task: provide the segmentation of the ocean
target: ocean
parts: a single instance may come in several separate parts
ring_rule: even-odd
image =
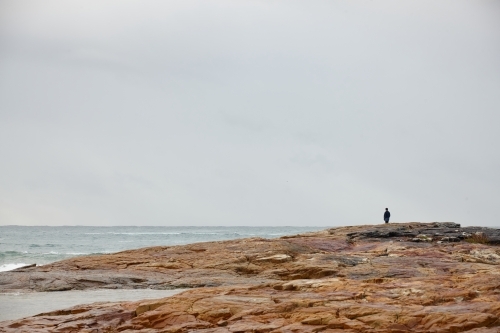
[[[145,226],[120,226],[106,227],[84,226],[0,226],[0,271],[6,271],[30,264],[42,265],[72,257],[93,254],[102,254],[153,246],[163,246],[180,245],[192,243],[253,237],[272,238],[325,229],[324,227],[187,227]]]

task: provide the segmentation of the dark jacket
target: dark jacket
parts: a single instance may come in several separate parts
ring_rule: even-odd
[[[390,218],[390,212],[389,211],[385,211],[384,215],[384,219],[389,218]]]

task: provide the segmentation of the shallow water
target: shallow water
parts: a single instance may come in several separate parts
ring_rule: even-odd
[[[98,302],[133,301],[145,299],[154,299],[172,296],[187,289],[163,290],[141,289],[135,289],[133,290],[98,290],[76,291],[48,292],[24,293],[4,293],[0,294],[0,321],[13,320],[35,315],[46,312],[68,308],[77,305]]]

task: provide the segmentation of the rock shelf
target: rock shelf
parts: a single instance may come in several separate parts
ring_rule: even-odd
[[[28,267],[0,274],[0,292],[133,288],[169,289],[174,288],[194,288],[168,298],[138,302],[96,303],[43,314],[19,320],[0,322],[0,332],[188,332],[211,333],[248,332],[460,332],[500,332],[500,247],[500,229],[464,227],[454,223],[412,223],[344,227],[275,239],[255,238],[167,247],[152,247],[106,255],[79,257],[39,267]]]

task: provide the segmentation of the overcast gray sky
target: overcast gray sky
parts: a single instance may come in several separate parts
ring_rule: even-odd
[[[193,0],[154,1],[94,0],[0,0],[0,225],[171,225],[330,226],[381,223],[384,208],[389,206],[393,221],[453,221],[467,225],[500,226],[500,0],[265,1]]]

